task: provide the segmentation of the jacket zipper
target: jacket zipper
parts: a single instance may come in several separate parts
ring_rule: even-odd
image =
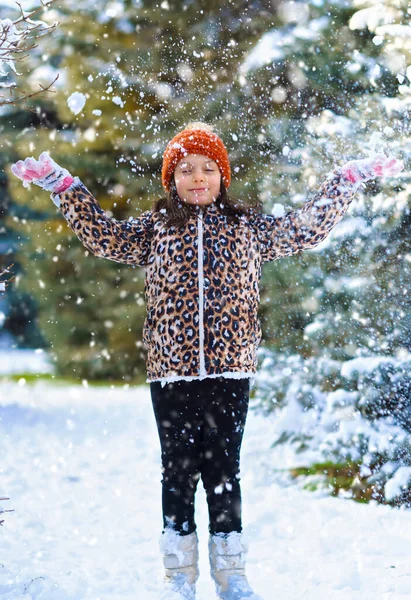
[[[200,377],[206,375],[205,367],[204,348],[204,283],[203,260],[203,219],[198,215],[198,272],[199,294],[199,345],[200,367],[200,371],[199,373]]]

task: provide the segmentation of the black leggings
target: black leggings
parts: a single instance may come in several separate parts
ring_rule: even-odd
[[[158,429],[162,454],[162,500],[164,528],[172,528],[184,536],[196,531],[194,516],[194,497],[198,481],[201,476],[206,494],[209,513],[209,533],[214,534],[219,532],[228,533],[234,531],[241,532],[241,497],[239,469],[241,443],[248,409],[250,382],[248,378],[234,379],[220,377],[201,380],[169,382],[162,388],[160,382],[152,382],[150,386],[152,401]]]

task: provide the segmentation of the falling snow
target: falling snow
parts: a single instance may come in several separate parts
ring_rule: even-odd
[[[16,147],[3,135],[9,153],[36,155],[49,144],[71,169],[82,168],[90,181],[94,176],[108,215],[120,210],[129,227],[138,224],[137,215],[160,193],[161,155],[173,129],[189,119],[215,120],[231,153],[233,186],[242,198],[259,197],[269,215],[281,219],[289,209],[300,208],[335,169],[350,160],[392,154],[407,164],[401,177],[363,185],[346,215],[323,241],[302,256],[280,259],[262,275],[264,346],[244,438],[241,463],[244,534],[250,545],[248,578],[264,599],[347,600],[411,598],[409,565],[410,513],[370,500],[366,505],[352,501],[353,490],[365,479],[378,483],[385,501],[394,503],[411,488],[410,271],[411,253],[407,239],[410,201],[411,28],[407,3],[390,0],[326,0],[271,2],[274,21],[256,25],[259,38],[248,35],[254,29],[251,17],[230,12],[231,3],[199,10],[188,36],[174,28],[175,15],[182,22],[196,5],[189,1],[179,15],[167,0],[150,5],[139,0],[111,0],[100,10],[87,0],[79,0],[76,7],[86,19],[92,14],[104,33],[97,41],[91,28],[82,39],[91,56],[73,53],[74,27],[64,30],[66,54],[43,46],[26,81],[33,90],[59,76],[55,88],[64,99],[58,127],[46,112],[35,116],[50,129],[29,126],[18,134]],[[23,287],[0,284],[0,448],[2,474],[0,511],[11,508],[1,529],[0,600],[158,600],[163,572],[157,543],[161,524],[161,458],[148,387],[94,386],[82,375],[79,385],[27,382],[38,374],[55,378],[52,351],[20,349],[5,327],[29,288],[39,306],[60,283],[58,302],[47,308],[45,338],[62,349],[78,324],[65,319],[69,300],[84,319],[93,312],[99,328],[74,355],[91,352],[90,364],[114,369],[120,362],[115,344],[128,337],[123,321],[116,319],[117,304],[102,296],[108,273],[101,264],[91,295],[81,247],[67,244],[67,233],[54,214],[46,224],[44,241],[35,229],[29,267],[22,266]],[[358,479],[335,499],[323,473],[292,477],[291,472],[316,465],[343,464],[348,460],[359,462]],[[196,508],[200,545],[199,600],[214,598],[207,558],[207,504],[200,485]],[[10,186],[13,205],[9,219],[27,228],[28,214],[56,209],[25,181],[21,200]],[[116,302],[131,297],[129,307],[144,306],[140,271],[130,269],[128,282],[118,284]],[[15,72],[18,62],[0,60],[0,76]],[[142,343],[133,329],[128,367]],[[128,334],[143,317],[130,309]],[[176,280],[158,260],[160,275],[171,284]],[[14,0],[0,0],[1,9],[17,8]],[[54,234],[59,240],[47,257],[47,244]],[[10,232],[11,249],[21,234],[17,229]],[[316,209],[328,206],[332,197],[316,201]],[[184,334],[194,338],[199,319]],[[139,47],[147,28],[154,36]],[[176,348],[163,349],[177,363]],[[82,113],[87,101],[94,119]],[[152,9],[155,29],[146,20]],[[62,265],[58,277],[49,267]],[[67,108],[79,118],[67,120]],[[117,41],[128,37],[128,50]],[[223,13],[233,18],[226,28]],[[11,42],[19,32],[10,27]],[[0,31],[12,22],[3,18]],[[249,3],[248,15],[259,3]]]
[[[80,113],[83,109],[86,103],[86,99],[85,95],[79,92],[73,92],[75,93],[71,94],[67,101],[67,104],[70,110],[76,115]]]

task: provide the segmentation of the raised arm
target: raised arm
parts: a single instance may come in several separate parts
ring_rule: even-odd
[[[47,153],[43,152],[37,162],[34,158],[28,158],[23,161],[19,161],[11,167],[12,172],[21,179],[26,187],[30,182],[38,185],[44,189],[52,192],[51,197],[54,203],[60,210],[70,227],[85,247],[94,255],[117,262],[140,266],[147,266],[153,232],[152,211],[145,211],[140,217],[122,221],[108,217],[93,196],[77,177],[73,178],[66,170],[61,168],[51,159]]]
[[[263,262],[272,261],[316,246],[325,239],[333,228],[344,216],[356,192],[362,183],[379,176],[391,176],[402,170],[404,164],[396,158],[379,155],[371,159],[358,160],[349,162],[339,169],[335,169],[331,177],[324,182],[317,193],[301,209],[289,211],[280,217],[276,217],[269,215],[259,215],[250,224],[258,240]]]

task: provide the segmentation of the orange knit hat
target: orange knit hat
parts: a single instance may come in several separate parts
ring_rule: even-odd
[[[228,188],[231,180],[231,172],[229,159],[226,147],[220,138],[212,131],[212,127],[204,123],[199,122],[195,122],[187,125],[185,129],[179,133],[169,142],[163,155],[162,176],[162,184],[165,190],[169,192],[171,178],[176,167],[179,161],[188,154],[202,154],[215,161],[219,167],[225,187]]]

